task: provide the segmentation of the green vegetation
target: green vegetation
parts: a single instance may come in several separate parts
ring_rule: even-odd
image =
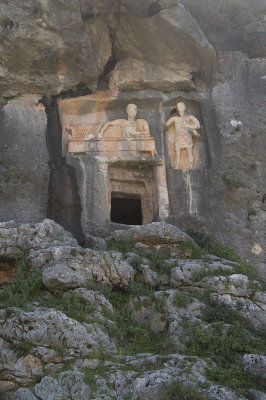
[[[51,295],[48,297],[44,298],[42,290],[44,289],[42,281],[41,274],[37,271],[31,271],[27,252],[25,251],[17,258],[16,265],[17,269],[14,281],[3,290],[0,293],[0,308],[14,307],[13,306],[25,309],[29,308],[32,302],[38,302],[41,306],[49,308],[54,308],[63,312],[68,316],[81,322],[86,320],[86,317],[94,311],[94,307],[90,304],[82,302],[77,296],[66,297],[60,297]]]
[[[201,248],[205,254],[211,254],[218,257],[233,262],[234,271],[233,273],[247,275],[250,280],[258,280],[265,288],[265,282],[261,278],[256,268],[241,259],[237,253],[234,250],[215,241],[214,241],[207,236],[203,234],[196,232],[190,231],[189,234]],[[217,271],[213,272],[208,269],[202,271],[196,272],[192,275],[194,280],[199,280],[206,276],[210,277],[216,275],[221,275],[226,276],[232,273],[227,271],[221,269]],[[208,260],[205,261],[209,262]]]
[[[107,324],[105,327],[110,336],[116,338],[120,347],[120,352],[123,354],[131,354],[133,355],[144,352],[150,352],[156,354],[165,354],[174,350],[168,333],[166,330],[159,333],[155,333],[149,329],[133,321],[131,315],[131,311],[126,307],[111,314],[108,311],[105,313],[106,317],[114,321],[114,325]]]
[[[196,247],[195,246],[193,242],[194,241],[188,241],[179,244],[179,248],[182,252],[183,253],[188,252],[189,256],[189,258],[193,259],[197,259],[201,258],[202,254],[201,250]]]
[[[33,345],[29,340],[25,340],[19,343],[14,344],[14,342],[11,346],[12,348],[16,353],[19,358],[24,356],[29,353],[33,346]]]
[[[164,400],[207,400],[210,398],[206,395],[204,395],[198,392],[198,387],[186,386],[180,382],[176,380],[169,385],[164,387],[162,394]]]
[[[202,357],[210,357],[216,362],[217,366],[210,369],[208,373],[209,379],[217,383],[230,387],[235,390],[238,389],[244,396],[249,388],[256,388],[259,390],[266,390],[265,384],[255,377],[243,371],[243,367],[239,365],[238,358],[239,354],[263,352],[266,344],[264,335],[253,328],[249,322],[236,311],[230,309],[224,305],[219,305],[209,302],[203,312],[202,320],[210,325],[204,327],[198,322],[185,322],[189,337],[188,350],[187,354]]]
[[[50,296],[47,300],[42,297],[39,299],[40,305],[49,308],[54,308],[61,311],[65,314],[70,318],[74,319],[80,322],[84,322],[91,313],[95,311],[94,305],[87,303],[81,301],[78,296],[73,295],[67,296],[62,297]]]
[[[244,184],[238,179],[240,178],[230,178],[224,174],[223,176],[222,174],[222,179],[226,186],[229,191],[231,191],[235,189],[237,189],[244,186]]]
[[[16,270],[15,280],[2,291],[0,293],[0,307],[3,308],[14,306],[24,308],[30,303],[34,301],[38,301],[41,295],[41,290],[43,287],[41,276],[39,272],[30,271],[30,265],[27,252],[23,251],[21,255],[17,258],[16,262],[17,272]]]
[[[106,241],[107,245],[107,250],[110,251],[116,251],[120,252],[124,255],[129,252],[134,252],[135,250],[134,244],[132,239],[132,235],[128,234],[126,234],[122,237],[116,240],[115,239],[109,240]]]
[[[248,217],[255,216],[257,215],[257,211],[253,209],[250,209],[248,212]]]
[[[177,290],[174,297],[174,305],[177,307],[186,307],[190,304],[192,300],[191,296],[190,296],[186,293],[181,292]]]

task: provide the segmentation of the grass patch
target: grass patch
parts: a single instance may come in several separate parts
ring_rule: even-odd
[[[147,250],[143,250],[142,253],[145,258],[149,260],[149,267],[160,275],[162,275],[169,274],[170,270],[174,267],[166,262],[170,257],[170,256],[159,250],[154,249],[152,249]]]
[[[164,387],[163,392],[162,390],[163,399],[166,400],[206,400],[211,399],[206,395],[200,394],[196,387],[189,386],[185,386],[185,385],[176,380],[175,380],[169,385]]]
[[[135,281],[131,283],[127,289],[127,291],[130,295],[134,297],[143,296],[148,296],[152,297],[154,294],[154,290],[149,286],[139,281]]]
[[[86,321],[88,316],[95,311],[95,306],[89,303],[85,303],[80,300],[78,296],[73,295],[71,296],[58,297],[52,296],[48,299],[39,299],[42,306],[49,308],[54,308],[62,312],[72,319],[82,322]]]
[[[192,301],[191,297],[186,293],[181,292],[177,290],[176,291],[174,297],[174,304],[177,308],[182,307],[184,308],[188,306]]]
[[[226,368],[233,362],[234,362],[237,354],[252,353],[260,351],[258,350],[263,350],[264,344],[262,338],[251,336],[249,331],[240,324],[239,323],[235,323],[226,328],[223,322],[216,322],[212,324],[212,328],[206,330],[197,322],[194,323],[188,323],[187,327],[190,341],[188,345],[189,349],[189,355],[195,355],[203,357],[207,357],[211,355],[213,358],[221,362]]]
[[[132,235],[128,233],[129,234],[124,234],[123,236],[118,239],[114,239],[108,240],[106,241],[107,247],[107,251],[117,251],[123,254],[124,255],[129,252],[135,252],[135,247],[132,239]]]
[[[244,395],[249,395],[249,389],[251,388],[265,392],[266,390],[266,382],[260,377],[251,374],[244,371],[241,365],[236,364],[230,367],[226,368],[222,365],[218,365],[217,367],[212,368],[208,371],[207,376],[210,380],[219,384],[228,386],[234,390],[238,391],[240,388],[240,393]]]
[[[202,251],[196,247],[193,241],[188,241],[179,244],[179,249],[184,253],[190,253],[189,258],[193,259],[197,259],[201,258],[202,254]]]
[[[187,329],[189,340],[187,344],[189,355],[204,357],[210,357],[216,362],[217,366],[210,369],[208,373],[208,378],[212,381],[239,391],[243,395],[247,394],[250,388],[261,390],[265,388],[265,384],[259,383],[259,379],[243,371],[243,367],[239,363],[239,355],[249,353],[254,353],[263,352],[266,346],[265,335],[255,330],[249,322],[236,311],[228,309],[225,305],[216,305],[209,302],[202,312],[202,320],[207,323],[212,324],[208,328],[204,327],[198,322],[186,322],[185,325]]]
[[[233,274],[235,272],[234,271],[227,269],[219,268],[217,269],[205,268],[197,271],[193,270],[191,274],[191,278],[194,282],[198,282],[200,281],[204,278],[208,277],[209,278],[216,276],[229,276]]]
[[[166,354],[174,350],[168,332],[164,331],[159,333],[155,333],[149,329],[135,322],[131,318],[131,311],[126,308],[123,310],[116,311],[112,314],[107,313],[107,318],[111,319],[116,323],[112,326],[106,324],[106,329],[110,336],[116,338],[122,354],[130,354],[135,355],[139,353],[148,352],[156,354]]]
[[[250,209],[248,212],[248,217],[255,216],[257,215],[257,211],[253,209]]]
[[[24,356],[30,353],[30,351],[34,345],[28,340],[25,340],[21,342],[16,344],[14,343],[11,344],[11,347],[16,353],[19,358]]]
[[[43,287],[41,275],[38,271],[30,271],[31,266],[28,257],[28,253],[24,250],[21,255],[17,257],[16,264],[17,269],[14,281],[10,284],[2,291],[0,293],[0,307],[5,308],[14,306],[16,307],[25,308],[27,304],[34,301],[38,301],[41,295],[41,291]]]

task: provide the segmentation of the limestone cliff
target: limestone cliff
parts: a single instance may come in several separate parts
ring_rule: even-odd
[[[0,221],[14,219],[18,222],[37,222],[48,216],[72,231],[80,241],[90,240],[89,233],[96,233],[89,211],[100,204],[105,193],[96,190],[92,183],[98,167],[90,167],[90,176],[83,173],[89,170],[86,157],[67,154],[64,130],[78,126],[81,132],[84,126],[125,118],[126,105],[133,102],[138,105],[140,118],[148,121],[156,146],[158,156],[165,159],[169,212],[165,220],[197,235],[204,234],[236,249],[243,258],[265,270],[265,139],[265,88],[266,82],[265,21],[266,9],[264,0],[182,0],[112,0],[34,1],[0,0],[0,164],[1,168],[0,207]],[[190,113],[197,118],[201,126],[197,167],[184,171],[172,168],[165,138],[165,123],[178,101],[185,102]],[[154,220],[161,218],[154,211]],[[101,233],[108,234],[109,228]]]

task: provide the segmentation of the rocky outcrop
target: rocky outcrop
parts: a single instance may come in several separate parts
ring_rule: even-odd
[[[92,349],[101,346],[111,353],[116,351],[115,344],[111,342],[107,335],[101,329],[97,324],[86,324],[85,326],[69,318],[61,312],[53,310],[45,310],[37,309],[32,312],[25,312],[17,310],[10,310],[11,314],[6,320],[5,324],[2,328],[1,333],[1,337],[10,342],[18,344],[22,342],[28,341],[34,346],[61,348],[64,356],[81,357],[85,357],[92,353]]]
[[[200,258],[191,260],[186,258],[172,257],[151,247],[143,252],[143,246],[162,244],[172,246],[190,239],[185,233],[171,225],[158,223],[131,229],[131,249],[138,242],[137,250],[122,254],[116,251],[100,251],[80,247],[70,234],[53,221],[45,220],[41,223],[16,225],[13,221],[1,224],[0,247],[0,257],[24,257],[25,270],[25,248],[28,252],[29,267],[27,274],[20,272],[17,279],[26,288],[32,276],[35,284],[37,270],[41,275],[44,287],[39,286],[37,293],[32,293],[21,309],[17,303],[24,292],[16,286],[16,296],[12,297],[12,287],[1,288],[0,297],[0,357],[1,389],[8,400],[108,399],[114,397],[121,400],[131,394],[133,399],[163,399],[186,390],[198,392],[213,399],[236,400],[248,398],[227,387],[227,383],[217,384],[215,377],[217,352],[221,358],[230,356],[226,351],[220,348],[226,341],[228,346],[235,346],[235,334],[240,335],[240,350],[231,349],[235,356],[230,360],[233,369],[235,358],[242,363],[242,373],[251,374],[256,380],[265,375],[265,363],[260,346],[255,354],[255,343],[261,344],[261,335],[265,327],[265,297],[261,290],[262,282],[257,282],[242,274],[236,273],[240,265],[206,254],[197,254]],[[121,241],[128,231],[115,231],[111,242],[121,246]],[[207,346],[211,359],[204,357]]]

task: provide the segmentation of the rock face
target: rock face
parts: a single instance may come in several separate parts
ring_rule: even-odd
[[[264,127],[265,43],[265,5],[263,0],[225,1],[216,4],[215,0],[172,0],[100,1],[74,0],[69,7],[68,1],[23,1],[0,2],[0,105],[0,140],[1,162],[0,220],[14,219],[19,222],[37,222],[48,216],[72,231],[81,243],[92,234],[106,234],[119,227],[110,225],[111,211],[105,200],[112,197],[113,188],[108,183],[116,181],[114,170],[118,166],[111,166],[91,162],[88,156],[90,150],[87,141],[107,122],[125,118],[126,105],[132,102],[138,106],[139,118],[147,121],[156,146],[154,163],[157,167],[160,160],[162,168],[142,168],[137,178],[133,167],[124,164],[119,174],[127,183],[134,174],[138,184],[138,197],[141,185],[151,188],[152,196],[145,194],[147,202],[153,205],[150,221],[166,221],[183,229],[214,236],[218,241],[239,251],[247,261],[265,269],[265,239],[263,226],[265,221],[265,196],[263,184],[265,179],[263,131]],[[199,122],[199,138],[193,142],[193,165],[185,162],[189,148],[184,147],[180,155],[183,168],[171,167],[171,155],[164,138],[165,122],[175,115],[177,101],[187,105],[187,115],[193,115]],[[77,134],[83,151],[76,154],[67,150],[67,142]],[[104,226],[94,226],[93,211]],[[94,178],[100,169],[107,181]],[[68,97],[57,102],[52,96]],[[124,188],[118,194],[131,194]],[[45,105],[37,104],[40,97]],[[21,98],[10,98],[22,94]],[[162,188],[163,196],[158,191]]]
[[[177,3],[175,6],[168,8],[149,18],[145,19],[135,16],[121,15],[120,22],[115,38],[115,52],[119,58],[123,58],[130,57],[138,59],[143,58],[152,64],[158,63],[159,54],[164,64],[177,64],[184,63],[189,64],[192,72],[214,60],[214,51],[212,47],[208,42],[197,23],[186,10],[181,3]]]
[[[192,80],[191,68],[186,64],[182,64],[178,66],[175,64],[171,64],[164,66],[146,63],[142,61],[129,59],[125,59],[125,60],[118,62],[110,77],[109,85],[110,89],[127,90],[134,89],[152,89],[165,91],[188,90],[192,90],[196,88]]]
[[[1,1],[1,26],[0,30],[1,42],[1,82],[0,86],[1,94],[5,96],[10,96],[20,93],[45,93],[49,95],[70,89],[81,82],[85,82],[91,89],[96,87],[98,78],[101,73],[111,54],[111,42],[109,36],[109,30],[105,21],[101,18],[86,22],[82,20],[79,1],[73,1],[70,6],[64,0],[56,3],[52,1],[44,2],[37,2],[34,6],[30,0],[22,3],[16,0],[9,4]],[[12,46],[12,51],[7,50]]]
[[[0,110],[0,146],[1,168],[0,195],[0,220],[18,219],[21,222],[37,222],[46,217],[47,207],[49,176],[50,173],[48,165],[49,156],[46,145],[47,116],[43,105],[39,103],[40,96],[36,95],[26,95],[11,101]]]

